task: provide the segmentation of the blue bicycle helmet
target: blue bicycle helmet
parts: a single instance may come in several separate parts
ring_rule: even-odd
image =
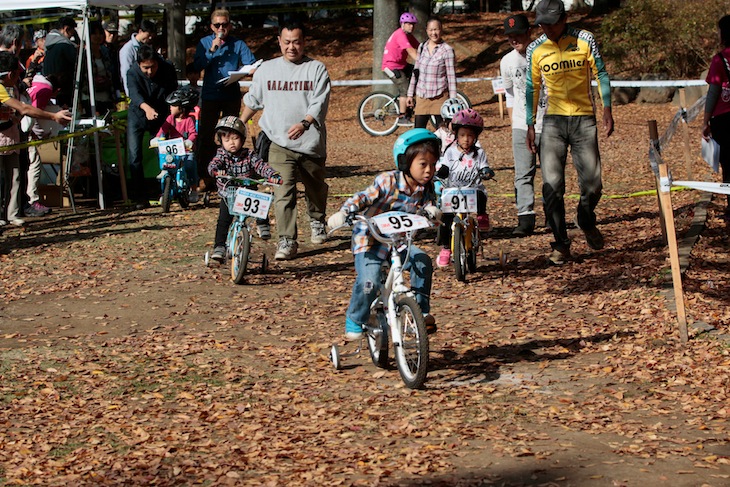
[[[416,143],[431,140],[436,141],[440,148],[441,140],[434,133],[424,128],[415,128],[408,131],[399,136],[394,145],[393,150],[393,155],[395,163],[397,169],[407,174],[409,173],[409,165],[406,159],[405,154],[408,147]]]

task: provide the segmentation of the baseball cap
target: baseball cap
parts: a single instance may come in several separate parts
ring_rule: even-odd
[[[529,21],[526,15],[522,14],[518,14],[516,15],[512,15],[506,18],[504,22],[504,35],[517,34],[524,34],[529,30],[530,26]]]
[[[117,23],[110,21],[108,22],[104,22],[103,24],[103,28],[105,31],[112,32],[118,32],[118,28]]]
[[[535,24],[539,24],[552,25],[557,23],[565,13],[565,9],[563,0],[543,0],[536,6],[536,17]]]
[[[36,30],[33,35],[33,40],[34,42],[38,40],[46,37],[46,31],[42,29],[38,30]]]

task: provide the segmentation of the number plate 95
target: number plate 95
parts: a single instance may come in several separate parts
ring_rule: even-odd
[[[431,226],[430,222],[426,217],[409,213],[396,211],[391,211],[372,217],[379,230],[383,235],[387,235],[407,232],[423,228],[427,228]]]

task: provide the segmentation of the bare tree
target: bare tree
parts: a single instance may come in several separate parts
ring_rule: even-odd
[[[389,37],[392,33],[399,25],[399,8],[397,0],[375,0],[373,11],[373,50],[372,79],[386,79],[381,70],[383,53],[385,45]]]
[[[175,66],[178,73],[178,77],[184,77],[185,73],[186,60],[185,43],[185,14],[186,0],[174,0],[172,6],[166,9],[167,27],[168,60]]]

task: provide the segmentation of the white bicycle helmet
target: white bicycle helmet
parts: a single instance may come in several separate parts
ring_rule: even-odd
[[[464,109],[468,108],[460,99],[456,98],[448,98],[443,104],[440,111],[441,116],[443,119],[450,120],[454,117],[455,114]]]

